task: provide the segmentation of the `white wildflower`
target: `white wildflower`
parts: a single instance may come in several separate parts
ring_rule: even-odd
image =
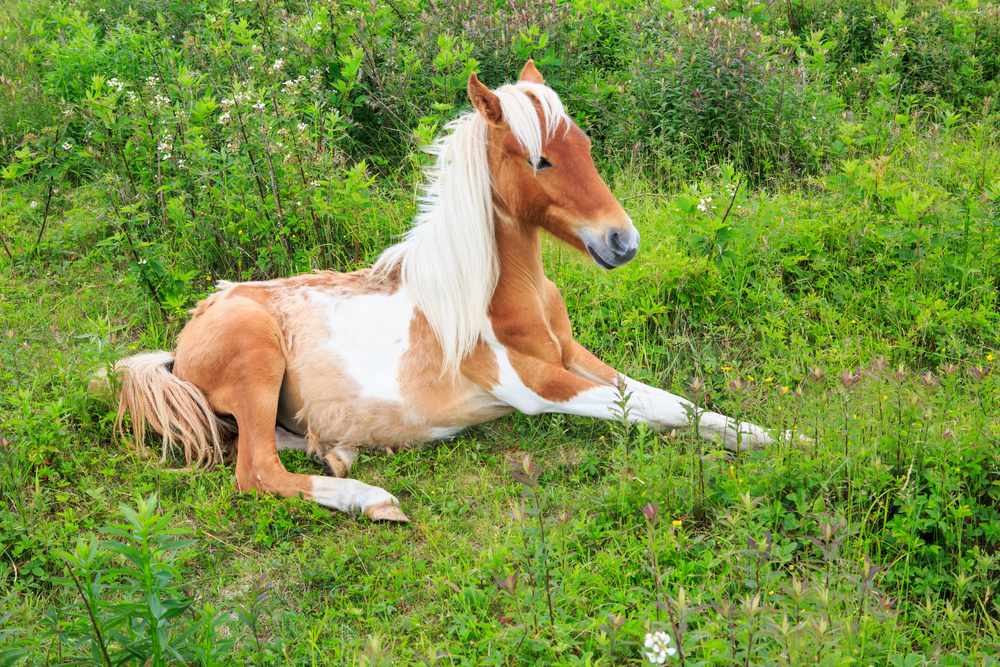
[[[125,83],[114,77],[107,80],[107,86],[117,92],[121,92],[125,87]]]
[[[314,26],[314,31],[318,32],[322,30],[322,24],[320,23],[316,23]]]
[[[170,104],[170,99],[164,95],[158,94],[154,96],[154,101],[157,106],[160,107],[166,106]]]
[[[68,142],[64,142],[62,145],[63,150],[68,151],[72,149],[73,147],[72,143]]]
[[[285,80],[282,85],[286,91],[291,91],[295,88],[296,84],[295,80]]]
[[[129,90],[125,92],[126,98],[129,102],[133,102],[137,99],[137,95],[133,91]]]
[[[299,132],[303,132],[307,130],[307,126],[305,123],[301,122],[297,124],[297,128]]]
[[[29,205],[31,209],[35,209],[39,206],[38,201],[34,200],[32,200]]]
[[[231,117],[230,113],[228,111],[221,114],[218,119],[218,123],[221,125],[224,125],[228,123]]]
[[[649,663],[659,665],[665,663],[668,657],[673,657],[676,653],[676,649],[671,645],[672,641],[670,636],[661,630],[654,633],[647,633],[645,638],[643,654]]]
[[[280,71],[284,65],[284,60],[279,57],[272,65],[272,70],[276,72]]]
[[[263,101],[258,101],[257,103],[253,105],[254,109],[259,112],[263,112],[265,108],[265,105]]]
[[[151,76],[146,78],[146,84],[150,87],[155,87],[159,82],[159,78],[156,76]]]
[[[142,258],[138,260],[138,264],[143,265],[147,264],[148,262],[149,261],[145,258]]]
[[[229,107],[233,106],[234,102],[234,100],[229,98],[223,98],[220,103],[221,105],[224,109],[228,109]]]
[[[700,199],[697,208],[700,212],[706,213],[710,210],[711,204],[711,199],[707,197]]]

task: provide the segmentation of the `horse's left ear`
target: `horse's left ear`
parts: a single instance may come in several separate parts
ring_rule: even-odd
[[[519,81],[540,84],[544,84],[544,78],[535,65],[533,59],[528,59],[519,76]]]

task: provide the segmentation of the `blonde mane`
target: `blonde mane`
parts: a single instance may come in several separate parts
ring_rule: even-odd
[[[447,125],[445,134],[428,149],[436,159],[428,171],[414,223],[401,242],[385,250],[373,267],[377,273],[387,273],[399,266],[402,284],[424,314],[443,351],[443,372],[453,373],[478,342],[488,323],[488,311],[499,277],[499,266],[494,229],[491,176],[487,159],[487,122],[477,111],[464,114]],[[558,95],[547,86],[525,82],[505,85],[494,91],[500,100],[504,119],[535,165],[541,156],[544,139],[553,134],[561,123],[570,124]],[[541,110],[544,124],[540,121],[537,109]]]

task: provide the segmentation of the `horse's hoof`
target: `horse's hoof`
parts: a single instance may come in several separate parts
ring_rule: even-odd
[[[386,521],[404,523],[409,523],[409,519],[400,509],[398,505],[390,502],[386,502],[366,508],[364,513],[371,521]]]

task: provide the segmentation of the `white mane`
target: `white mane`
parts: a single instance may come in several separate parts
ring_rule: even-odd
[[[402,287],[407,290],[427,319],[441,346],[444,358],[443,372],[456,372],[459,364],[474,348],[488,324],[488,310],[499,277],[489,165],[486,148],[487,122],[478,112],[472,110],[446,125],[446,132],[428,151],[437,157],[429,171],[414,223],[401,242],[385,250],[373,267],[376,272],[386,273],[400,266]],[[505,121],[535,164],[541,155],[544,138],[554,133],[561,122],[569,122],[558,95],[545,85],[521,82],[503,86],[495,91],[500,101]],[[540,123],[535,103],[541,108],[544,124]]]

